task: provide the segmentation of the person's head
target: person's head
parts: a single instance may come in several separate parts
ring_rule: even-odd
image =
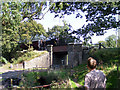
[[[93,70],[91,69],[95,69],[97,64],[96,60],[91,57],[89,57],[88,60],[87,65],[88,69]]]

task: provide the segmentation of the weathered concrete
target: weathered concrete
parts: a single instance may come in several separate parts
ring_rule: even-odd
[[[78,65],[82,63],[82,44],[78,44],[70,43],[68,46],[68,65],[69,67],[73,67]]]
[[[40,67],[44,67],[49,68],[50,66],[49,52],[47,53],[46,53],[40,56],[28,61],[24,61],[24,62],[20,64],[16,64],[12,66],[12,69],[24,69],[33,68],[37,67],[35,68]]]
[[[37,67],[45,67],[49,68],[50,67],[49,54],[50,53],[46,53],[42,55],[33,59],[29,61],[24,61],[24,67],[25,69]]]
[[[47,50],[49,53],[49,57],[50,67],[54,66],[53,65],[53,45],[49,45],[47,46]]]
[[[55,46],[57,50],[54,50],[56,52],[53,52],[53,66],[60,66],[58,67],[62,66],[66,66],[71,67],[77,66],[82,63],[82,44],[79,44],[71,43],[66,46],[64,47],[68,48],[64,50],[60,50],[63,49],[62,46],[58,46],[56,47],[55,45],[54,49],[55,49]]]

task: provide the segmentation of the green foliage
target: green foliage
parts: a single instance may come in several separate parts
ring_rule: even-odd
[[[57,25],[55,26],[51,29],[48,30],[48,34],[49,38],[53,39],[54,38],[58,38],[60,34],[61,31],[62,33],[62,27]]]
[[[73,68],[72,71],[73,72],[71,75],[71,70],[68,69],[64,70],[56,71],[40,72],[35,72],[23,73],[22,82],[21,80],[20,86],[31,87],[35,86],[39,86],[41,84],[37,82],[39,81],[38,80],[42,77],[44,77],[46,80],[47,81],[46,84],[50,84],[53,86],[50,88],[77,88],[76,83],[75,85],[74,79],[77,79],[77,83],[78,83],[83,86],[84,84],[85,75],[88,73],[87,64],[85,63]],[[106,89],[110,90],[108,89],[110,88],[115,88],[119,87],[120,82],[119,81],[118,77],[117,66],[115,64],[111,63],[107,64],[109,63],[104,63],[102,64],[103,68],[102,70],[105,74],[107,79],[106,85]],[[100,65],[96,67],[98,68],[96,69],[100,69],[101,65]],[[53,80],[56,80],[57,78],[57,82]],[[116,60],[111,60],[114,61]],[[120,70],[120,65],[119,68]],[[66,83],[67,81],[67,85]]]
[[[81,10],[85,15],[86,19],[86,23],[87,21],[88,23],[87,25],[83,25],[83,27],[78,29],[78,30],[72,32],[75,33],[78,35],[80,35],[84,37],[89,36],[91,36],[95,34],[96,32],[96,35],[103,35],[105,32],[105,30],[109,30],[110,29],[119,27],[120,24],[118,19],[118,22],[115,16],[112,15],[118,15],[118,12],[116,11],[120,10],[120,2],[99,2],[101,1],[95,2],[79,2],[75,1],[77,2],[55,2],[55,3],[51,8],[51,13],[55,13],[55,17],[59,16],[60,17],[64,17],[66,15],[70,15],[75,13],[76,12],[77,12],[76,17],[77,18],[81,18],[83,17],[83,13],[82,15]]]
[[[69,26],[66,22],[67,21],[63,21],[64,25],[65,26],[61,26],[57,25],[53,27],[53,28],[48,30],[48,34],[47,32],[49,38],[52,39],[56,38],[62,41],[61,42],[61,43],[65,43],[66,41],[66,43],[71,42],[73,42],[73,38],[71,33],[68,31],[70,31]]]
[[[119,47],[120,49],[120,38],[118,38],[117,43],[117,47]]]
[[[94,57],[95,58],[99,61],[101,60],[105,62],[109,62],[109,60],[115,60],[119,59],[120,55],[119,52],[120,54],[120,48],[107,48],[105,49],[99,49],[93,50],[93,48],[90,52],[90,56]]]
[[[33,18],[38,18],[44,10],[41,9],[45,9],[46,5],[46,3],[42,2],[12,2],[2,2],[2,10],[1,14],[2,28],[2,54],[5,58],[11,62],[12,55],[16,53],[20,48],[19,47],[19,42],[21,41],[26,42],[30,44],[32,39],[38,34],[38,35],[45,34],[45,31],[42,25],[41,24],[37,24],[34,20],[33,22]],[[27,18],[29,22],[25,22],[26,24],[20,23],[23,22],[25,18],[26,19]]]
[[[8,62],[5,58],[1,56],[0,58],[0,62],[4,63],[5,64],[9,63]]]
[[[105,37],[106,45],[106,46],[112,48],[116,47],[116,36],[115,35],[112,35],[108,36],[106,39]]]
[[[46,33],[44,28],[41,24],[37,24],[37,22],[32,20],[31,21],[27,22],[29,21],[25,21],[21,23],[19,27],[19,31],[20,41],[26,44],[27,45],[28,44],[32,44],[32,40],[33,40],[37,39],[34,37],[38,36],[38,38],[41,34],[42,35],[46,36]],[[39,37],[39,39],[40,39],[40,38]]]
[[[106,89],[110,90],[108,89],[111,88],[115,88],[119,87],[120,82],[119,82],[117,70],[117,66],[112,63],[111,64],[109,60],[109,65],[108,63],[104,63],[101,65],[97,66],[97,68],[99,71],[102,65],[103,67],[102,71],[105,73],[107,80],[106,85]],[[77,82],[81,85],[83,86],[85,81],[84,82],[85,76],[88,72],[87,65],[85,64],[78,66],[74,68],[74,75],[70,76],[71,80],[74,80],[76,77],[78,81]],[[114,61],[116,60],[111,60]],[[75,86],[74,88],[76,88]],[[120,69],[120,66],[119,67]]]
[[[70,75],[71,80],[75,81],[74,80],[74,78],[76,78],[78,83],[83,86],[84,84],[84,79],[86,74],[88,73],[87,64],[85,63],[86,64],[82,64],[78,66],[73,69],[74,70],[74,74],[72,75]]]
[[[3,56],[9,60],[11,59],[11,55],[12,53],[14,54],[17,48],[19,39],[18,28],[19,24],[20,26],[20,21],[22,20],[21,15],[18,9],[15,10],[14,7],[13,9],[9,3],[2,3],[2,13],[1,17],[2,23],[2,52]],[[18,5],[21,3],[13,3],[13,5]]]
[[[90,46],[92,43],[93,42],[89,42],[92,40],[90,36],[89,36],[85,38],[84,37],[84,42],[82,44],[86,46]]]
[[[56,79],[58,81],[62,79],[66,79],[67,77],[67,73],[66,72],[56,71],[52,71],[50,72],[35,72],[23,73],[22,82],[21,80],[20,86],[29,87],[37,86],[41,85],[42,81],[40,84],[39,80],[40,78],[44,78],[44,79],[46,83],[47,84],[45,85],[50,84],[55,81],[56,83]]]
[[[100,43],[105,47],[107,47],[106,42],[107,41],[99,41],[98,44]]]
[[[114,70],[110,72],[107,76],[107,85],[106,86],[107,90],[109,90],[109,88],[119,88],[119,84],[120,84],[118,77],[119,78],[117,74],[118,74],[117,70]]]
[[[29,60],[30,60],[41,55],[48,52],[45,52],[47,51],[41,52],[30,51],[22,52],[24,51],[20,51],[18,52],[13,56],[12,60],[14,64],[21,63],[24,61]]]

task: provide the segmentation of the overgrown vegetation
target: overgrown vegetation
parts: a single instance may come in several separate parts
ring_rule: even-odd
[[[26,87],[33,87],[37,86],[46,85],[50,84],[51,86],[48,88],[78,88],[75,83],[76,82],[83,86],[84,86],[84,83],[85,75],[89,72],[86,65],[87,65],[86,63],[84,64],[82,64],[72,69],[61,70],[59,71],[43,72],[32,72],[25,74],[23,74],[23,78],[20,84],[20,88],[21,86]],[[117,68],[118,67],[114,64],[112,63],[106,64],[108,63],[106,63],[99,65],[97,68],[97,69],[102,70],[105,74],[107,79],[106,86],[107,89],[112,88],[118,88],[120,83],[119,81],[119,77],[120,73],[118,73]],[[119,72],[120,70],[120,65],[119,67]],[[102,66],[103,68],[100,67]]]
[[[66,72],[58,71],[51,71],[47,72],[35,72],[23,73],[22,79],[19,86],[22,87],[31,87],[43,85],[47,85],[52,83],[55,84],[57,82],[59,82],[63,80],[64,78],[65,80],[69,77],[68,76]]]
[[[120,48],[104,48],[102,49],[92,49],[90,52],[90,56],[94,57],[96,60],[106,62],[111,62],[112,59],[112,62],[117,62],[120,58]],[[113,61],[114,60],[116,61]]]
[[[41,55],[45,53],[47,53],[47,51],[37,52],[39,51],[19,51],[21,52],[17,52],[15,56],[14,54],[14,58],[12,58],[12,60],[14,64],[18,63],[22,63],[23,61],[30,60]]]
[[[24,76],[24,80],[23,80],[25,84],[21,84],[24,85],[31,87],[37,85],[42,85],[38,81],[40,78],[41,77],[47,78],[48,81],[51,82],[51,89],[52,88],[77,88],[76,84],[74,83],[76,82],[83,86],[84,84],[85,75],[89,72],[87,68],[87,66],[86,62],[78,66],[73,68],[74,69],[65,69],[58,71],[47,73],[49,72],[32,72],[25,75]],[[119,60],[119,55],[118,53],[120,49],[115,49],[117,48],[112,49],[108,48],[110,49],[104,49],[93,51],[93,54],[92,52],[91,56],[96,58],[99,62],[98,63],[97,69],[100,70],[102,70],[105,74],[107,79],[106,86],[107,90],[110,88],[118,88],[120,84],[119,80],[120,76],[120,66],[118,66]],[[103,61],[101,64],[101,60],[103,60]],[[31,86],[31,82],[33,83]],[[46,84],[50,84],[50,83],[46,83]]]
[[[9,62],[6,60],[7,59],[1,56],[0,58],[0,62],[4,64],[7,64]]]
[[[115,64],[111,63],[107,64],[107,63],[102,64],[104,65],[100,65],[96,68],[100,70],[101,70],[105,73],[107,80],[106,84],[106,88],[117,88],[120,83],[120,82],[117,81],[119,81],[118,77],[117,66]],[[74,80],[72,79],[77,78],[78,79],[78,83],[81,85],[84,85],[84,82],[85,76],[88,72],[88,68],[87,70],[86,66],[81,66],[81,67],[82,68],[78,68],[80,67],[79,65],[76,69],[73,69],[76,71],[72,77],[71,79]],[[120,70],[120,65],[119,67],[119,72]]]
[[[23,62],[24,61],[30,60],[34,58],[42,55],[42,54],[49,53],[47,51],[43,51],[39,52],[41,51],[29,50],[23,50],[25,51],[21,51],[15,52],[17,53],[13,55],[12,58],[12,64],[18,64]],[[4,65],[0,68],[9,69],[11,63],[7,61],[4,57],[1,57],[0,59],[0,63],[1,61]]]

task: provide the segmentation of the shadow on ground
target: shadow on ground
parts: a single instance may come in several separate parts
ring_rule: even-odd
[[[21,81],[21,80],[23,73],[33,72],[42,71],[46,71],[44,70],[15,70],[13,71],[9,71],[1,74],[1,87],[6,88],[11,87],[11,85],[16,86],[18,86],[20,81]]]

